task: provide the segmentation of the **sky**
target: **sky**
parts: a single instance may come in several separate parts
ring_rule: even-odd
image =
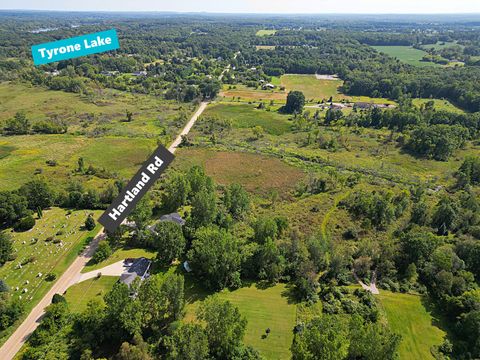
[[[370,14],[385,13],[389,14],[444,13],[480,13],[480,0],[220,0],[174,0],[82,0],[78,1],[60,0],[0,0],[0,9],[25,9],[48,10],[85,11],[160,11],[193,12],[247,13],[305,13],[309,14],[334,13],[365,13]]]

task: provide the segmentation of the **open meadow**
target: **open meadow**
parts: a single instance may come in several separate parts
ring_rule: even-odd
[[[114,276],[102,276],[99,278],[94,278],[81,282],[70,287],[67,291],[65,295],[70,310],[74,313],[82,313],[87,307],[88,302],[94,299],[102,300],[106,293],[108,293],[119,278]]]
[[[256,31],[256,36],[261,36],[259,37],[266,36],[271,36],[275,34],[276,32],[276,30],[263,29]]]
[[[387,320],[393,331],[402,335],[402,339],[399,350],[400,360],[417,359],[434,359],[431,352],[431,347],[435,345],[441,345],[446,333],[438,327],[438,322],[426,308],[422,302],[422,296],[397,293],[393,293],[388,291],[381,291],[377,298],[385,312]]]
[[[423,56],[427,54],[426,52],[422,50],[416,49],[410,46],[372,46],[379,52],[384,53],[390,56],[398,59],[408,64],[416,66],[442,66],[433,62],[429,62],[421,61]]]

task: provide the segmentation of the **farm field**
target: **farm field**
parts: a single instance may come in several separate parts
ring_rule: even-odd
[[[230,88],[230,85],[224,85],[222,90],[219,95],[223,101],[239,101],[243,102],[254,101],[267,101],[269,102],[273,100],[276,103],[285,103],[287,93],[283,91],[277,90],[264,90],[251,88],[244,85],[235,85],[235,88]]]
[[[295,325],[296,313],[296,305],[291,303],[285,294],[287,290],[284,284],[279,284],[262,290],[253,284],[233,291],[224,291],[219,294],[220,298],[227,300],[239,308],[241,314],[247,318],[248,322],[244,340],[247,345],[251,345],[256,349],[267,359],[278,360],[291,358],[290,348],[293,337],[292,329]],[[192,321],[195,317],[195,312],[199,305],[201,299],[187,305],[187,313],[184,321]],[[270,328],[271,332],[266,338],[261,337],[265,334],[266,328]]]
[[[379,52],[381,52],[398,59],[402,61],[411,65],[418,66],[442,66],[432,62],[428,62],[420,61],[427,52],[408,46],[372,46]]]
[[[330,80],[318,79],[313,75],[299,75],[287,74],[281,76],[280,81],[283,86],[285,86],[287,93],[292,90],[302,91],[304,93],[306,100],[321,100],[323,99],[328,100],[331,96],[336,101],[349,98],[345,95],[344,95],[339,92],[339,87],[343,84],[343,80]]]
[[[275,30],[262,29],[257,31],[256,36],[261,36],[259,37],[266,36],[270,36],[275,34],[276,32],[276,30]]]
[[[83,157],[86,164],[101,168],[103,167],[124,177],[131,176],[142,162],[147,158],[156,145],[154,139],[140,138],[106,137],[95,138],[82,137],[65,135],[30,135],[10,137],[1,137],[0,143],[0,190],[14,190],[31,179],[33,175],[41,169],[42,175],[47,177],[55,184],[65,184],[69,178],[75,177],[74,172],[79,157]],[[98,186],[106,181],[91,176],[86,185]],[[51,167],[45,164],[47,160],[56,160],[59,165]]]
[[[51,273],[58,276],[63,273],[86,243],[90,239],[99,231],[100,226],[89,232],[81,229],[88,214],[93,213],[95,218],[100,215],[101,211],[72,211],[69,216],[65,210],[56,208],[43,211],[43,217],[38,219],[33,229],[27,232],[11,233],[16,256],[15,260],[8,262],[0,268],[0,276],[11,288],[14,296],[22,299],[26,305],[25,315],[48,290],[52,283],[45,280],[46,274]],[[50,236],[58,240],[46,241]],[[2,340],[9,334],[1,334]]]
[[[118,281],[118,277],[112,276],[102,276],[99,278],[93,278],[74,285],[68,289],[65,295],[70,310],[74,313],[80,313],[86,309],[89,301],[93,299],[103,299],[103,297],[113,286]]]
[[[249,129],[255,126],[260,126],[268,133],[274,135],[280,135],[289,131],[292,125],[288,115],[279,114],[277,111],[266,111],[253,109],[252,105],[242,104],[220,104],[210,105],[205,112],[203,116],[219,116],[224,119],[233,119],[233,126],[237,128],[244,128]]]
[[[425,309],[420,296],[398,293],[394,293],[387,291],[382,291],[377,297],[386,314],[387,320],[393,331],[402,335],[402,339],[399,350],[401,360],[414,359],[434,359],[430,352],[432,346],[441,344],[446,333],[435,325],[436,319]]]

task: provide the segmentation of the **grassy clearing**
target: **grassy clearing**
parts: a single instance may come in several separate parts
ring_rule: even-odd
[[[18,136],[4,137],[0,139],[0,148],[3,154],[0,158],[0,190],[10,190],[15,189],[31,179],[37,169],[42,169],[42,175],[46,176],[53,184],[58,185],[65,183],[72,174],[76,167],[78,158],[83,157],[86,164],[91,164],[96,167],[103,167],[124,177],[130,177],[153,150],[156,146],[155,140],[143,138],[131,138],[111,137],[93,138],[77,137],[69,135],[35,135],[33,136]],[[46,160],[56,160],[58,165],[53,168],[46,165]],[[96,178],[91,178],[94,187],[106,181]]]
[[[216,182],[223,185],[227,185],[233,183],[238,183],[242,185],[249,191],[259,194],[268,194],[273,190],[277,191],[280,195],[284,195],[291,191],[295,186],[297,182],[305,176],[303,171],[295,167],[286,164],[279,159],[250,153],[218,151],[202,149],[179,149],[174,166],[184,170],[194,165],[200,165],[204,166],[208,175],[213,177]]]
[[[276,32],[276,30],[275,30],[262,29],[257,31],[256,36],[262,37],[265,36],[271,36],[275,34]]]
[[[218,294],[221,298],[229,301],[238,307],[242,315],[246,317],[248,321],[246,334],[244,340],[247,345],[251,345],[256,349],[267,359],[290,359],[291,354],[289,349],[293,339],[293,334],[292,330],[295,325],[296,313],[296,305],[291,303],[286,295],[287,290],[284,284],[278,284],[272,287],[265,289],[260,289],[254,284],[234,291],[225,291]],[[195,317],[195,312],[201,301],[201,299],[187,305],[186,321],[192,321]],[[271,333],[265,338],[261,338],[265,333],[266,328],[271,328]]]
[[[464,47],[464,45],[458,44],[458,43],[454,41],[455,42],[438,42],[435,44],[422,45],[422,48],[426,49],[430,49],[441,50],[445,48],[455,46]]]
[[[95,264],[88,264],[83,268],[81,272],[84,273],[95,270],[100,269],[104,267],[125,259],[128,258],[138,258],[142,257],[149,258],[153,258],[156,256],[156,252],[145,249],[137,248],[130,249],[120,248],[113,252],[111,256],[107,259],[99,263]]]
[[[464,111],[451,103],[447,100],[435,99],[428,99],[424,98],[426,99],[413,99],[413,104],[419,107],[423,104],[424,104],[430,101],[434,101],[434,106],[436,110],[441,110],[458,113],[464,113]]]
[[[257,52],[259,50],[275,50],[276,46],[262,45],[257,45],[256,48]]]
[[[35,227],[30,231],[18,233],[12,232],[16,257],[14,261],[7,262],[0,270],[0,276],[10,287],[14,297],[21,297],[26,306],[24,318],[35,305],[50,289],[52,282],[45,281],[45,274],[53,273],[59,276],[64,272],[76,257],[88,240],[93,238],[99,230],[99,226],[89,232],[81,230],[88,213],[93,212],[96,218],[100,215],[101,211],[74,211],[68,218],[65,210],[57,208],[43,211],[43,217],[37,220]],[[7,331],[1,334],[0,342],[4,341],[17,326],[13,326]],[[53,241],[45,242],[46,238],[51,236],[61,241],[55,245]],[[61,230],[63,234],[56,235]],[[20,269],[18,264],[23,264]],[[37,275],[42,272],[42,276]],[[35,237],[38,241],[34,242]]]
[[[422,57],[427,54],[425,51],[421,50],[408,46],[372,46],[379,52],[381,52],[398,59],[402,61],[411,65],[418,66],[442,66],[432,62],[427,62],[421,61]]]
[[[270,102],[272,100],[277,103],[277,102],[284,103],[286,99],[287,93],[283,91],[277,90],[267,90],[255,89],[247,87],[248,86],[237,84],[234,88],[228,85],[224,85],[223,89],[220,93],[219,96],[223,97],[223,100],[228,101],[239,101],[239,100],[243,102],[266,101]]]
[[[441,344],[446,333],[435,325],[436,321],[422,303],[422,299],[420,296],[398,293],[394,293],[387,291],[382,291],[377,297],[385,311],[388,322],[393,331],[402,335],[402,340],[399,351],[401,359],[434,359],[430,352],[432,346]]]
[[[208,107],[205,113],[205,116],[217,116],[226,119],[232,119],[235,128],[251,128],[255,126],[261,126],[267,133],[275,135],[280,135],[289,131],[291,127],[291,122],[288,115],[281,114],[276,111],[267,111],[255,109],[253,105],[241,104],[216,104],[216,105]]]
[[[65,295],[67,301],[69,305],[70,310],[75,313],[80,313],[85,310],[89,301],[93,299],[103,299],[104,295],[109,291],[118,280],[120,278],[113,276],[101,276],[103,277],[90,279],[74,285],[68,289]]]
[[[149,137],[153,134],[159,135],[165,127],[168,131],[168,135],[174,135],[183,124],[176,124],[175,119],[181,109],[190,113],[194,108],[190,105],[179,105],[172,101],[168,101],[149,95],[126,93],[109,89],[98,90],[95,94],[90,97],[59,91],[48,90],[44,88],[4,82],[0,84],[0,125],[18,111],[23,111],[32,123],[54,117],[64,121],[68,124],[70,133],[81,134],[93,132],[121,136],[145,136]],[[125,122],[126,115],[126,110],[133,112],[133,122]]]
[[[298,75],[289,74],[281,76],[280,80],[282,85],[286,88],[287,92],[294,90],[298,90],[303,92],[307,100],[320,100],[324,99],[328,100],[331,96],[336,100],[346,99],[348,96],[341,94],[338,88],[343,84],[343,80],[321,80],[316,78],[315,75]]]

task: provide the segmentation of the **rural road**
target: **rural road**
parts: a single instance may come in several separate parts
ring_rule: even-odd
[[[0,360],[11,360],[21,348],[28,338],[35,330],[38,326],[44,313],[44,309],[51,303],[52,296],[57,293],[62,294],[66,291],[68,287],[78,282],[81,277],[81,271],[93,255],[97,247],[100,240],[104,239],[106,235],[102,228],[95,238],[83,253],[77,257],[67,270],[63,273],[48,292],[33,309],[23,322],[8,339],[0,349]],[[199,107],[168,149],[170,152],[174,153],[182,141],[182,136],[188,134],[199,117],[207,107],[209,101],[202,101]],[[230,63],[221,74],[218,79],[221,80],[225,72],[230,69]],[[238,53],[233,57],[236,58]]]
[[[16,354],[21,348],[30,335],[38,326],[44,313],[44,310],[51,302],[53,295],[57,293],[63,294],[71,284],[75,282],[82,269],[90,259],[95,251],[100,240],[104,239],[106,235],[102,228],[83,253],[77,257],[67,270],[63,273],[48,292],[32,310],[23,322],[8,339],[0,349],[0,359],[5,360],[13,359]]]

